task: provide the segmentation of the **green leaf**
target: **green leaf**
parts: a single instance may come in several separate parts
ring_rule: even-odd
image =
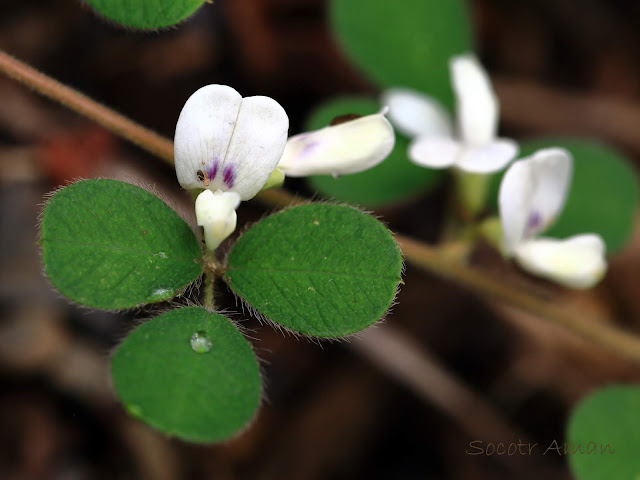
[[[578,480],[600,480],[604,479],[633,480],[640,478],[640,455],[638,454],[640,446],[640,387],[630,386],[613,386],[598,390],[582,400],[572,412],[568,426],[567,437],[569,450],[567,455],[572,472]],[[555,449],[549,452],[555,453]]]
[[[130,413],[165,434],[196,442],[216,442],[229,438],[245,427],[255,416],[261,398],[261,382],[257,360],[251,347],[231,322],[222,316],[197,307],[174,310],[161,315],[136,328],[117,349],[112,359],[112,378],[118,396]]]
[[[178,23],[191,15],[203,4],[206,0],[86,0],[89,4],[100,14],[108,19],[125,26],[144,30],[161,28],[171,26]]]
[[[259,312],[276,323],[296,332],[321,337],[335,337],[348,335],[363,329],[380,319],[391,305],[401,278],[402,260],[400,250],[389,231],[376,219],[348,206],[320,204],[309,204],[288,209],[262,220],[245,233],[234,246],[228,258],[228,267],[224,278],[233,291]]]
[[[630,238],[634,228],[639,196],[637,176],[629,161],[618,152],[599,142],[574,138],[548,137],[522,142],[520,157],[528,156],[539,149],[557,146],[565,148],[570,151],[574,159],[573,176],[567,202],[557,221],[544,235],[556,238],[563,238],[582,233],[597,233],[603,237],[609,254],[619,251]],[[497,205],[497,195],[502,174],[493,180],[491,200]]]
[[[346,175],[336,179],[330,176],[314,176],[309,179],[311,188],[330,198],[368,207],[374,207],[397,202],[414,197],[434,187],[443,176],[443,172],[417,166],[410,162],[407,156],[408,140],[396,132],[396,141],[393,151],[387,159],[374,168],[358,174]],[[306,130],[315,130],[327,126],[334,117],[349,113],[368,115],[378,112],[381,108],[377,101],[366,97],[355,96],[336,99],[328,102],[313,111],[307,122]]]
[[[400,1],[378,0],[332,0],[330,11],[332,26],[340,43],[350,58],[381,87],[409,87],[432,95],[450,107],[453,103],[453,94],[450,86],[448,62],[452,56],[470,51],[472,44],[469,15],[464,0],[404,0]]]
[[[42,258],[45,271],[52,283],[63,295],[80,304],[103,309],[121,309],[172,298],[202,273],[201,250],[193,231],[176,213],[157,197],[138,187],[118,181],[101,179],[80,181],[59,191],[47,202],[42,215],[41,232]]]

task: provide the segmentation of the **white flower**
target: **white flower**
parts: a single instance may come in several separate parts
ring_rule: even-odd
[[[390,106],[390,118],[394,125],[403,133],[414,138],[408,150],[409,158],[415,163],[424,167],[437,168],[455,167],[469,173],[484,174],[496,172],[502,169],[517,155],[518,147],[513,140],[496,137],[498,122],[499,105],[488,76],[474,55],[468,54],[451,58],[450,67],[453,87],[456,98],[459,138],[454,138],[452,122],[445,109],[435,100],[423,94],[407,89],[393,89],[386,91],[382,98],[382,103]]]
[[[180,185],[186,189],[205,189],[196,199],[195,208],[198,225],[203,227],[206,246],[210,250],[215,250],[236,228],[236,210],[241,200],[248,200],[257,194],[271,177],[285,147],[288,128],[288,118],[282,107],[271,98],[259,96],[243,98],[231,87],[220,85],[208,85],[197,90],[185,103],[177,123],[174,142],[174,152],[176,172]]]
[[[606,273],[605,246],[602,238],[595,234],[585,234],[574,236],[564,240],[549,238],[536,238],[554,222],[566,202],[572,171],[572,158],[566,150],[558,148],[551,148],[538,151],[531,156],[516,162],[508,169],[500,185],[499,198],[500,217],[503,231],[503,247],[506,255],[514,258],[525,269],[532,273],[573,288],[589,288],[596,284]]]
[[[235,230],[237,221],[236,210],[240,203],[241,199],[239,194],[235,192],[225,192],[218,190],[214,193],[210,190],[206,189],[198,195],[195,204],[195,210],[198,225],[203,227],[206,247],[210,250],[214,250]]]
[[[248,200],[257,194],[265,184],[278,163],[286,143],[288,127],[288,117],[283,108],[271,98],[260,96],[242,98],[240,94],[231,87],[220,85],[208,85],[197,90],[187,101],[177,122],[174,143],[176,173],[180,184],[186,189],[206,189],[237,192],[242,200]]]
[[[357,173],[372,168],[384,160],[392,150],[395,142],[394,129],[384,116],[386,110],[379,113],[362,117],[336,125],[323,128],[319,130],[304,133],[291,137],[288,141],[278,168],[284,171],[286,176],[295,177],[314,175],[332,175],[336,177],[340,175]]]

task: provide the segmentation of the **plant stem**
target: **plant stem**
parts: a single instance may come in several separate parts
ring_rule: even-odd
[[[638,336],[613,326],[609,319],[596,319],[584,311],[563,306],[548,298],[542,298],[514,287],[500,279],[494,278],[475,268],[463,264],[444,261],[437,249],[431,248],[408,237],[395,235],[406,257],[415,265],[440,276],[454,281],[475,291],[562,326],[590,341],[635,362],[640,364],[640,340]]]
[[[451,280],[480,294],[488,296],[560,325],[596,344],[640,364],[640,338],[634,334],[626,332],[601,319],[593,319],[584,311],[564,307],[548,299],[544,299],[523,291],[498,278],[493,278],[477,269],[443,257],[439,250],[405,236],[396,235],[396,239],[400,245],[408,261],[430,272]],[[45,75],[1,51],[0,52],[0,71],[40,93],[91,119],[116,134],[132,142],[169,163],[173,163],[173,148],[171,140],[165,138]],[[261,192],[256,198],[269,206],[285,207],[308,202],[309,201],[278,189]],[[205,288],[210,294],[205,292],[205,303],[210,302],[213,309],[213,280],[216,274],[211,270],[205,274]]]
[[[477,174],[469,173],[455,168],[453,169],[454,185],[455,203],[457,207],[457,211],[464,221],[469,222],[473,221],[476,217],[485,207],[486,200],[490,183],[490,177],[486,174]]]
[[[205,271],[204,282],[204,291],[203,300],[205,308],[212,311],[215,309],[214,298],[214,289],[215,275],[210,271]]]
[[[111,109],[95,101],[83,94],[38,71],[0,50],[0,70],[10,77],[43,95],[90,119],[119,136],[135,144],[171,164],[173,163],[173,144],[170,140],[144,127]]]
[[[204,286],[203,301],[206,308],[213,311],[215,309],[214,294],[214,284],[216,276],[221,274],[220,267],[213,251],[207,250],[203,256],[204,274]]]

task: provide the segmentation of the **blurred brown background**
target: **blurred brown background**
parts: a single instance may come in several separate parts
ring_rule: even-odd
[[[76,177],[109,176],[155,186],[188,215],[188,203],[168,166],[67,110],[0,75],[0,479],[303,479],[457,479],[570,478],[565,459],[550,455],[504,457],[468,456],[469,441],[561,442],[568,408],[593,387],[609,383],[640,381],[639,368],[544,321],[484,300],[408,265],[404,287],[385,326],[352,342],[321,344],[285,336],[249,318],[244,323],[258,340],[252,341],[264,363],[267,399],[256,423],[242,436],[221,446],[198,446],[167,439],[127,416],[112,394],[108,374],[108,352],[136,322],[162,309],[109,314],[76,307],[60,297],[43,278],[38,255],[36,222],[44,194]],[[0,5],[0,48],[170,138],[184,100],[204,83],[228,83],[245,95],[264,94],[279,100],[291,117],[291,133],[300,131],[306,114],[316,103],[340,93],[377,92],[341,55],[325,24],[326,2],[319,0],[216,0],[179,27],[155,33],[136,33],[112,27],[74,0],[1,0]],[[481,58],[493,76],[502,104],[503,132],[515,137],[546,133],[574,133],[605,139],[638,162],[640,149],[640,2],[617,0],[478,0],[471,2]],[[640,330],[640,298],[637,293],[640,252],[640,234],[612,263],[608,277],[595,291],[577,294],[550,289],[574,305],[615,318],[626,328]],[[437,237],[445,188],[404,205],[380,211],[392,229],[429,241]],[[240,211],[241,222],[256,220],[267,210],[253,203]],[[511,275],[515,273],[481,252],[478,261]],[[235,301],[222,285],[219,304],[235,310]],[[310,196],[301,181],[286,186]],[[392,360],[400,362],[397,370],[389,371]]]

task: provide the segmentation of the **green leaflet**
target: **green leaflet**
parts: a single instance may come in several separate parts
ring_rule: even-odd
[[[144,30],[155,29],[171,26],[178,23],[194,13],[206,0],[86,0],[97,12],[108,19],[127,27]]]
[[[197,307],[174,310],[161,315],[136,328],[117,349],[112,359],[112,378],[118,396],[130,413],[165,434],[196,442],[217,442],[233,436],[246,427],[256,414],[261,397],[261,382],[257,360],[251,347],[231,322],[222,316]]]
[[[176,213],[157,197],[138,187],[118,181],[101,179],[80,181],[55,193],[47,203],[42,214],[41,233],[42,256],[45,272],[53,284],[63,295],[80,304],[103,309],[122,309],[173,298],[201,274],[201,250],[193,231]]]
[[[626,386],[611,386],[595,391],[580,402],[571,414],[567,430],[567,456],[571,469],[577,480],[600,480],[606,478],[625,480],[636,480],[640,475],[640,456],[638,450],[640,443],[640,387],[628,385]],[[557,454],[556,450],[550,450],[548,454]],[[563,454],[565,445],[560,445]]]
[[[227,271],[224,278],[233,291],[259,312],[274,322],[296,332],[319,337],[340,337],[360,331],[380,319],[391,305],[401,278],[402,260],[399,248],[388,230],[376,219],[348,206],[320,204],[310,204],[291,208],[275,214],[257,223],[241,237],[230,252]]]
[[[334,32],[340,44],[350,58],[381,87],[409,87],[433,96],[449,107],[453,106],[453,94],[450,86],[448,63],[451,57],[472,50],[471,28],[466,3],[462,0],[404,0],[400,1],[378,0],[332,0],[330,4],[330,16]]]

